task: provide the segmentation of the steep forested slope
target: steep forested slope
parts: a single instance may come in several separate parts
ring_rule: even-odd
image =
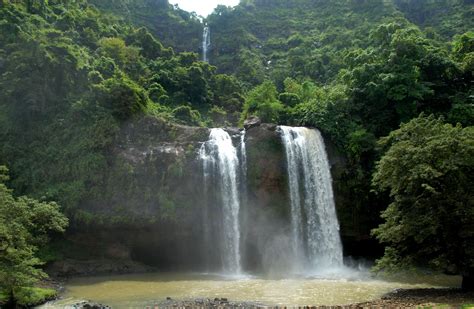
[[[343,60],[352,50],[374,46],[374,42],[370,37],[370,32],[383,23],[395,22],[406,28],[411,23],[426,28],[426,34],[436,40],[441,44],[452,39],[455,34],[461,34],[473,28],[474,9],[472,5],[462,1],[356,1],[352,0],[318,1],[303,0],[289,1],[257,1],[242,1],[240,5],[232,9],[221,6],[207,19],[211,27],[212,39],[211,63],[216,65],[223,72],[231,72],[250,84],[260,83],[266,78],[271,78],[281,87],[284,79],[288,77],[309,78],[315,81],[324,83],[333,79],[341,69],[347,67]]]
[[[375,196],[370,185],[375,163],[387,149],[378,146],[376,141],[422,113],[443,117],[443,121],[467,127],[473,125],[474,5],[470,0],[423,1],[419,0],[244,0],[235,8],[220,6],[205,20],[211,28],[210,64],[200,61],[200,49],[203,25],[197,16],[174,7],[165,0],[64,1],[54,0],[3,1],[0,6],[0,164],[8,164],[12,175],[11,186],[20,194],[57,201],[72,213],[87,200],[100,200],[107,170],[111,166],[110,153],[120,129],[145,115],[170,122],[199,126],[221,126],[238,123],[255,114],[267,122],[318,127],[332,140],[347,159],[347,166],[337,184],[337,191],[351,197],[352,201],[341,206],[339,216],[344,226],[352,226],[366,237],[379,218],[379,211],[388,205],[388,195]],[[172,205],[165,200],[157,203]]]
[[[139,27],[144,26],[164,45],[173,47],[174,50],[180,52],[186,51],[199,52],[202,32],[202,25],[200,19],[196,15],[169,4],[167,0],[116,0],[108,1],[92,0],[88,2],[105,12],[107,12],[120,17],[126,21]]]
[[[343,65],[342,61],[347,50],[367,47],[369,30],[386,20],[401,17],[391,4],[375,3],[361,3],[350,1],[300,1],[248,1],[242,3],[234,9],[220,8],[208,18],[213,36],[211,62],[224,72],[230,71],[251,84],[260,83],[268,76],[281,86],[285,77],[306,77],[319,82],[325,82],[334,78]]]
[[[9,165],[12,173],[12,184],[19,194],[27,193],[37,197],[56,200],[66,207],[76,207],[84,198],[99,194],[104,173],[108,165],[107,153],[119,129],[126,123],[145,114],[173,121],[196,125],[211,125],[215,119],[216,125],[225,124],[227,111],[231,119],[237,119],[243,102],[239,86],[235,79],[229,76],[215,74],[215,68],[199,60],[199,55],[191,53],[176,53],[170,48],[166,48],[144,28],[134,28],[113,16],[105,14],[84,1],[65,3],[61,1],[51,1],[47,4],[38,0],[15,3],[5,2],[0,8],[0,135],[2,142],[0,148],[0,163]]]
[[[370,180],[374,163],[379,154],[376,150],[376,140],[397,128],[400,124],[418,116],[421,112],[443,116],[445,120],[454,124],[458,122],[466,126],[472,125],[474,120],[472,76],[473,33],[468,31],[472,29],[474,6],[471,1],[355,1],[351,0],[321,1],[300,0],[294,1],[242,1],[236,8],[219,7],[207,20],[211,28],[212,37],[211,62],[223,72],[235,74],[249,89],[242,119],[254,114],[267,121],[319,127],[332,138],[349,158],[350,166],[346,171],[347,180],[345,184],[348,194],[359,197],[352,209],[354,215],[387,203],[370,194]]]
[[[399,10],[403,12],[406,18],[430,33],[434,30],[434,32],[440,35],[446,40],[450,40],[455,35],[474,29],[474,9],[472,5],[474,4],[473,0],[395,0],[394,2]]]

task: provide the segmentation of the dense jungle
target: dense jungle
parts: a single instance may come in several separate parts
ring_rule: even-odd
[[[311,280],[352,278],[366,283],[368,277],[418,273],[430,278],[424,287],[456,288],[464,303],[474,303],[474,1],[468,0],[243,0],[235,7],[220,5],[207,17],[186,11],[164,0],[0,0],[0,307],[35,306],[58,297],[58,284],[73,292],[79,284],[67,286],[70,278],[146,273],[224,273],[253,280],[276,293],[266,298],[236,294],[235,300],[277,305],[343,305],[380,299],[382,293],[324,301],[295,298],[270,301],[285,292],[285,285],[276,287],[260,278],[297,278],[311,274]],[[175,296],[170,288],[155,298],[198,298],[229,297],[226,291],[192,293],[193,282],[173,275],[173,280],[192,283]],[[143,307],[147,304],[108,303],[113,307]],[[214,291],[206,279],[198,278],[205,291]],[[103,297],[81,296],[95,302],[108,301]],[[440,283],[437,276],[447,276],[449,284]],[[364,274],[363,279],[353,274],[356,269]],[[85,284],[97,287],[93,278]],[[158,281],[149,277],[135,281]]]

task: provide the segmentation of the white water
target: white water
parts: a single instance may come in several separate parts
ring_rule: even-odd
[[[342,246],[339,234],[339,226],[336,213],[332,187],[332,179],[324,142],[319,130],[281,126],[280,130],[286,153],[288,172],[288,180],[291,204],[291,236],[293,243],[295,271],[316,272],[333,268],[338,268],[343,266]]]
[[[224,273],[239,275],[241,272],[240,239],[240,227],[239,216],[240,210],[239,183],[238,179],[240,167],[237,150],[233,145],[230,135],[221,128],[211,129],[209,140],[200,149],[199,156],[203,163],[205,186],[208,181],[209,177],[215,173],[220,193],[220,199],[222,210],[222,249],[221,255]]]
[[[203,29],[202,48],[203,57],[203,61],[208,62],[209,62],[208,55],[208,51],[211,45],[210,30],[211,29],[207,26],[206,25]]]
[[[243,178],[246,178],[247,168],[247,162],[246,145],[245,141],[246,133],[245,129],[244,129],[241,136],[240,152],[242,164],[242,168]]]
[[[203,187],[204,191],[203,195],[204,199],[203,215],[203,219],[202,223],[204,236],[204,245],[202,246],[203,250],[203,256],[205,263],[206,267],[206,271],[210,271],[212,266],[211,261],[210,254],[212,254],[211,249],[210,251],[212,240],[212,223],[210,219],[211,210],[209,208],[210,197],[208,193],[209,192],[209,188],[212,184],[212,175],[211,173],[214,168],[215,162],[214,157],[207,153],[206,143],[203,143],[199,151],[199,158],[202,162],[203,172]]]
[[[247,205],[248,201],[247,190],[247,152],[245,139],[246,137],[246,130],[244,129],[241,134],[240,145],[240,150],[241,172],[240,190],[241,198],[241,204],[243,205]]]

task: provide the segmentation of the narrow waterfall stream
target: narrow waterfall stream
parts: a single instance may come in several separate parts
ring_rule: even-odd
[[[339,227],[335,207],[330,169],[323,139],[319,131],[314,129],[281,126],[280,130],[286,153],[291,207],[291,236],[293,243],[293,249],[295,253],[295,265],[302,265],[306,270],[315,271],[331,267],[339,267],[343,265],[342,246],[339,233]]]
[[[203,57],[203,61],[208,62],[209,62],[208,55],[208,51],[211,45],[210,30],[211,29],[207,26],[206,25],[203,29],[202,48]]]
[[[237,149],[233,145],[230,135],[221,128],[211,129],[209,140],[203,144],[200,150],[199,155],[203,163],[203,168],[205,187],[209,186],[209,178],[214,174],[218,188],[208,188],[212,190],[217,189],[220,193],[220,201],[222,209],[222,231],[214,231],[214,233],[221,233],[221,255],[223,270],[225,273],[237,275],[241,273],[240,238],[240,224],[239,220],[240,208],[239,181],[240,170],[241,166],[239,161]]]

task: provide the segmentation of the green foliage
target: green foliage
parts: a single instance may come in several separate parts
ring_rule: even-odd
[[[465,33],[461,35],[457,35],[453,43],[453,52],[456,59],[460,61],[463,61],[465,57],[474,52],[474,32],[470,31]]]
[[[116,63],[122,66],[138,61],[139,51],[136,47],[130,47],[126,46],[125,41],[119,38],[103,38],[98,42],[99,48],[97,51],[99,55],[101,55],[112,58]]]
[[[140,27],[146,27],[164,46],[170,46],[177,51],[182,52],[189,51],[198,52],[202,35],[202,26],[198,17],[193,13],[189,13],[170,4],[165,0],[158,0],[154,1],[146,0],[133,0],[135,1],[121,0],[106,1],[98,0],[90,0],[89,2],[104,11],[119,16],[128,21]],[[145,52],[151,51],[146,48]],[[149,37],[146,41],[151,41]]]
[[[110,111],[113,116],[119,120],[125,120],[129,119],[134,115],[145,111],[149,100],[144,90],[136,83],[125,76],[119,77],[114,76],[114,77],[104,81],[100,84],[96,86],[96,99],[98,103],[103,105],[106,109]]]
[[[277,96],[278,94],[275,86],[272,82],[267,81],[251,90],[247,96],[244,108],[243,116],[245,120],[245,118],[251,115],[255,115],[259,117],[263,122],[269,122],[278,123],[280,119],[280,115],[283,111],[284,107],[282,103],[278,100]]]
[[[194,125],[199,125],[201,121],[201,117],[198,111],[192,109],[191,107],[187,106],[180,106],[173,110],[173,114],[174,116],[178,121],[186,124],[186,123]]]
[[[171,57],[173,54],[173,50],[170,48],[164,48],[162,44],[145,28],[142,27],[134,31],[128,35],[126,43],[141,47],[140,51],[144,57],[152,60],[157,58],[164,57]]]
[[[7,293],[3,291],[0,290],[0,304],[2,304],[8,302],[9,298],[9,294],[8,296]]]
[[[449,38],[456,34],[462,33],[474,27],[474,23],[472,19],[472,15],[474,12],[474,7],[472,1],[466,0],[427,0],[423,1],[415,0],[395,0],[394,2],[401,11],[405,14],[407,18],[425,29],[432,29],[444,36]]]
[[[243,2],[231,11],[216,10],[207,20],[213,35],[210,59],[222,72],[229,73],[233,72],[242,80],[254,86],[263,82],[265,78],[270,78],[280,87],[286,77],[301,78],[309,77],[319,82],[324,82],[334,79],[341,66],[341,62],[347,50],[366,46],[368,42],[368,32],[385,18],[393,18],[398,15],[394,7],[381,1],[376,4],[368,3],[353,4],[349,1],[342,0],[330,1],[316,1],[302,0],[289,3],[280,1],[249,1]]]
[[[217,74],[211,81],[211,87],[214,92],[214,100],[216,105],[231,113],[240,113],[242,110],[244,99],[242,95],[242,88],[238,79],[233,76],[222,74]]]
[[[227,114],[225,110],[220,107],[216,106],[214,106],[209,112],[211,120],[215,127],[216,126],[220,126],[222,127],[226,125]]]
[[[69,221],[59,212],[59,206],[55,203],[42,202],[26,197],[15,198],[5,184],[8,179],[6,167],[0,165],[0,290],[4,291],[19,302],[29,303],[36,298],[33,294],[45,291],[24,289],[32,286],[40,279],[47,276],[39,267],[43,262],[35,256],[38,248],[48,242],[48,232],[63,232]]]
[[[358,213],[364,209],[377,215],[386,202],[384,196],[374,196],[370,191],[370,180],[376,160],[376,140],[397,129],[402,122],[410,122],[390,135],[397,136],[404,129],[415,125],[410,121],[422,112],[442,116],[452,125],[460,124],[466,128],[445,126],[447,132],[468,132],[473,124],[474,116],[473,68],[474,64],[472,2],[457,0],[424,1],[414,0],[375,1],[245,0],[233,9],[221,5],[205,20],[211,28],[212,40],[209,64],[199,60],[203,24],[197,16],[170,5],[166,0],[83,0],[79,1],[3,1],[0,10],[0,157],[12,170],[13,179],[10,183],[17,193],[59,201],[73,218],[87,222],[124,221],[120,214],[96,217],[93,210],[80,208],[85,201],[104,199],[104,185],[111,167],[110,152],[123,125],[145,115],[189,125],[233,125],[252,115],[259,116],[263,121],[319,127],[349,159],[339,185],[348,195],[356,197],[351,210]],[[145,186],[124,180],[123,187],[141,194],[136,201],[158,199],[165,217],[171,218],[180,201],[174,199],[171,185],[161,190],[158,197]],[[438,164],[454,169],[442,147],[430,144],[434,140],[450,140],[434,129],[418,134],[437,138],[419,138],[441,156],[431,163],[420,157],[420,161],[438,171]],[[456,192],[450,176],[432,176],[424,169],[418,178],[406,179],[407,183],[422,179],[444,197]],[[391,243],[380,265],[413,261],[396,246]],[[393,229],[402,229],[398,207],[390,206],[386,212],[387,219],[393,220]],[[425,211],[428,217],[440,214],[429,212],[448,207],[448,200]],[[437,127],[423,117],[414,122],[430,128]],[[427,196],[427,188],[422,203],[434,203],[435,198]],[[437,233],[441,228],[419,220]],[[453,263],[441,255],[439,265]],[[133,174],[129,166],[123,166],[126,175]],[[395,136],[386,147],[397,145]],[[443,188],[438,188],[432,182],[435,177]],[[440,247],[440,239],[434,241],[434,250]],[[167,172],[180,174],[180,167]]]
[[[89,3],[110,12],[122,5],[135,5],[128,1],[100,2],[90,1],[45,1],[43,10],[36,4],[30,7],[21,1],[0,6],[0,137],[2,141],[0,148],[1,164],[8,164],[12,171],[12,186],[18,193],[57,200],[72,217],[81,201],[99,198],[103,193],[102,187],[111,163],[107,159],[122,125],[146,114],[185,124],[202,125],[211,123],[216,111],[220,111],[223,123],[237,123],[244,100],[240,84],[234,77],[215,74],[215,67],[200,61],[198,55],[192,52],[176,53],[151,34],[153,29],[135,28],[119,17],[106,14]],[[183,22],[199,24],[198,19],[165,3],[137,2],[135,8],[140,11],[148,4],[162,10],[154,13],[167,15],[169,25],[182,27],[174,18],[180,14]],[[166,31],[176,36],[177,31]]]
[[[29,287],[31,288],[21,288],[15,289],[14,294],[17,304],[23,307],[30,307],[36,305],[42,304],[49,300],[56,298],[57,294],[56,290],[52,289],[48,289]],[[0,290],[0,305],[5,304],[9,301],[9,295],[5,292]]]
[[[35,288],[23,288],[15,289],[14,294],[18,305],[25,306],[29,306],[41,304],[49,300],[53,299],[57,296],[57,292],[53,289]]]
[[[472,276],[474,265],[474,230],[472,224],[474,217],[473,175],[474,161],[474,131],[472,127],[452,126],[433,116],[427,117],[422,115],[405,124],[380,141],[381,146],[388,150],[378,163],[373,179],[374,186],[380,192],[389,191],[392,202],[381,216],[386,221],[373,231],[378,240],[387,245],[384,257],[377,262],[377,269],[391,269],[412,264],[428,265],[435,268]]]

